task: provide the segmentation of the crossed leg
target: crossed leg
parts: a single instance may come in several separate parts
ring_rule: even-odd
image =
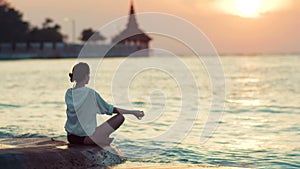
[[[113,138],[109,138],[110,134],[111,134],[119,128],[123,123],[125,119],[123,115],[121,114],[117,114],[109,119],[105,122],[97,127],[95,131],[91,137],[86,137],[84,140],[84,144],[89,144],[89,145],[93,144],[104,145],[108,145],[112,142]]]

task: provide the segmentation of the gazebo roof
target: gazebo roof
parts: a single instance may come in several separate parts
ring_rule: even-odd
[[[120,34],[116,36],[111,40],[115,43],[116,41],[117,43],[122,42],[127,40],[130,41],[137,41],[148,42],[153,39],[151,38],[140,29],[139,28],[138,24],[137,24],[135,16],[135,12],[132,1],[131,0],[131,5],[129,15],[129,20],[126,29],[121,32],[120,33]]]
[[[150,38],[150,37],[141,30],[140,29],[136,29],[134,30],[130,29],[126,28],[128,29],[123,30],[120,34],[113,38],[113,42],[119,42],[128,40],[131,41],[139,41],[148,42],[153,39]]]

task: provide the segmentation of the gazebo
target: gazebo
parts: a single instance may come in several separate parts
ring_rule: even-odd
[[[125,45],[131,47],[136,47],[137,50],[146,49],[150,48],[149,47],[149,41],[153,40],[139,28],[135,15],[135,12],[133,2],[131,1],[129,16],[129,20],[127,24],[127,26],[120,34],[116,36],[112,39],[112,43],[115,43],[119,45]]]

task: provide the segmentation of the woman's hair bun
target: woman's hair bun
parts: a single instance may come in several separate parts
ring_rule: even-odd
[[[70,81],[73,82],[74,82],[73,75],[73,73],[69,73]]]
[[[77,82],[83,81],[85,79],[86,75],[87,75],[91,72],[90,71],[89,67],[87,63],[85,63],[81,62],[77,64],[73,67],[72,72],[73,73],[69,73],[70,81],[72,82],[76,81]]]

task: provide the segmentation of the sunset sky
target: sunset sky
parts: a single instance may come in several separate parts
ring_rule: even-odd
[[[205,33],[215,46],[219,53],[293,53],[300,52],[300,0],[158,0],[134,0],[136,12],[161,12],[171,14],[185,19],[195,25]],[[69,18],[76,21],[76,30],[77,38],[83,29],[91,27],[97,29],[113,20],[128,14],[130,0],[88,0],[84,1],[80,0],[7,0],[10,4],[23,13],[24,19],[35,25],[40,25],[46,17],[49,17],[62,26],[62,32],[68,35],[71,41],[72,24],[64,18]],[[168,45],[166,41],[154,39],[151,43],[152,47]],[[120,32],[126,25],[117,25],[115,30],[112,30],[113,34]],[[147,27],[138,19],[141,29],[147,31]],[[169,46],[175,50],[179,50],[177,47]],[[104,35],[110,37],[114,35]]]

